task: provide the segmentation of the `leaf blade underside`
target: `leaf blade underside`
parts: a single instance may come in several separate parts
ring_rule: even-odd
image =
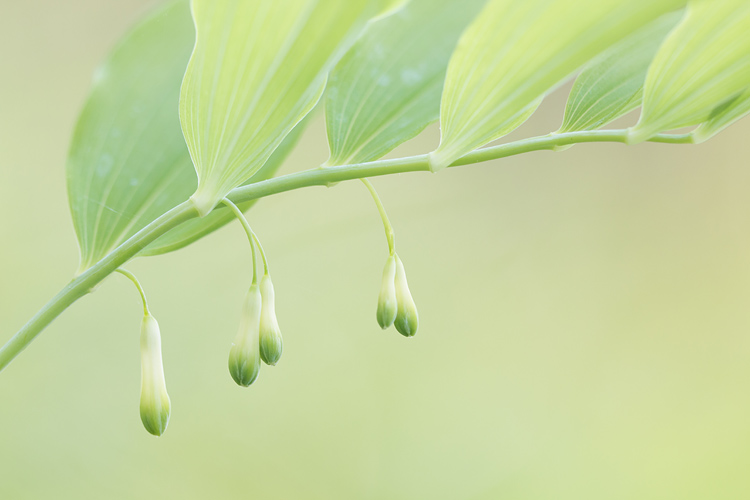
[[[744,0],[690,1],[685,19],[668,37],[656,55],[648,74],[644,90],[643,109],[639,122],[629,132],[629,142],[634,143],[643,141],[660,132],[696,125],[711,119],[713,113],[724,105],[731,105],[750,85],[750,3]]]
[[[657,51],[668,34],[678,23],[684,14],[681,10],[663,16],[614,45],[586,65],[574,84],[567,102],[563,124],[558,132],[563,133],[567,132],[597,129],[641,106],[643,87],[648,69]]]
[[[81,252],[80,271],[85,270],[154,219],[188,198],[195,183],[195,176],[180,129],[177,110],[180,83],[193,45],[194,33],[187,1],[178,1],[170,4],[135,27],[118,45],[97,72],[92,90],[78,120],[71,144],[66,171],[70,208]]]
[[[178,114],[180,86],[194,43],[195,35],[188,0],[176,0],[139,23],[125,35],[97,71],[94,84],[76,125],[66,168],[69,202],[81,254],[79,273],[90,267],[131,236],[170,209],[189,198],[197,186],[195,171],[181,131]],[[221,215],[187,222],[163,236],[143,250],[139,255],[157,255],[178,249],[212,232],[232,219]],[[266,164],[248,182],[263,180],[273,175],[293,146],[304,126],[300,124],[279,147]],[[248,209],[251,203],[241,205],[243,209]]]
[[[232,189],[247,181],[268,159],[284,138],[314,107],[323,92],[328,73],[361,33],[371,18],[394,6],[393,0],[256,0],[251,2],[240,0],[193,0],[193,15],[197,31],[197,42],[186,72],[180,96],[180,121],[199,180],[197,189],[191,198],[201,215],[205,215]]]
[[[326,92],[326,123],[331,156],[325,165],[339,165],[366,162],[380,158],[405,141],[414,137],[428,125],[438,119],[441,95],[448,62],[460,35],[487,0],[413,0],[396,13],[369,26],[365,33],[341,60],[330,76]]]
[[[450,62],[441,104],[441,143],[430,159],[433,172],[444,168],[460,157],[509,133],[522,122],[523,112],[567,79],[575,70],[624,37],[660,16],[684,5],[684,0],[658,0],[647,2],[632,2],[624,0],[528,0],[521,2],[510,0],[491,0],[475,21],[464,33]]]
[[[709,119],[698,127],[692,134],[695,143],[705,142],[737,121],[750,114],[750,89],[746,90],[734,100],[729,102],[727,106],[719,106],[712,112]]]

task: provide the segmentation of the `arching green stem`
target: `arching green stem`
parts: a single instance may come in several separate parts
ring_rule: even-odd
[[[384,207],[379,197],[379,196],[371,182],[367,179],[363,178],[361,180],[370,193],[378,209],[383,223],[389,248],[390,255],[395,255],[395,233],[389,219]]]
[[[253,285],[257,284],[257,261],[255,245],[257,238],[251,228],[246,218],[240,209],[236,205],[226,198],[223,198],[223,203],[232,210],[244,229],[251,247],[252,257],[252,283]],[[263,259],[265,264],[265,256],[264,254]],[[267,272],[267,265],[266,267],[266,274]]]
[[[136,287],[141,297],[143,305],[144,315],[146,316],[150,315],[147,299],[144,290],[139,281],[135,275],[129,271],[123,268],[119,268],[114,271],[121,274],[130,280]]]
[[[78,275],[32,317],[0,350],[0,372],[35,339],[38,334],[66,309],[80,298],[91,292],[93,288],[121,266],[139,254],[143,249],[168,231],[189,220],[198,217],[198,211],[189,199],[165,213],[132,236],[91,267]],[[409,172],[430,171],[429,154],[406,158],[383,160],[360,164],[310,169],[251,184],[234,189],[227,197],[234,204],[306,187],[328,185],[335,182]],[[549,135],[481,149],[468,154],[455,162],[451,166],[468,165],[540,150],[552,150],[567,145],[591,142],[615,142],[627,144],[628,130],[596,130]],[[692,136],[688,134],[678,135],[660,134],[648,140],[655,142],[674,144],[692,144]]]
[[[266,254],[262,245],[259,239],[255,233],[251,231],[254,239],[260,252],[264,267],[264,271],[265,275],[269,275],[269,268],[267,259]]]

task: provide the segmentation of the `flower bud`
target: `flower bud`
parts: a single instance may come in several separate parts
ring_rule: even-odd
[[[160,331],[158,323],[152,315],[146,314],[142,321],[140,345],[141,349],[141,379],[140,414],[142,422],[147,431],[156,436],[161,436],[167,427],[170,415],[170,400],[167,393],[162,360]]]
[[[396,319],[398,307],[395,284],[396,270],[396,258],[392,254],[388,259],[384,268],[376,315],[378,323],[382,329],[386,329],[392,325]]]
[[[247,293],[243,307],[239,329],[230,352],[228,366],[232,377],[238,385],[248,387],[254,382],[258,375],[260,369],[259,336],[260,317],[262,300],[258,286],[254,283]]]
[[[395,287],[398,306],[397,315],[394,323],[398,332],[407,337],[411,337],[416,334],[418,327],[418,314],[417,309],[410,292],[407,281],[404,267],[402,262],[398,256],[396,256],[396,268]]]
[[[260,285],[260,291],[262,299],[262,308],[260,318],[260,355],[262,360],[269,365],[275,365],[281,357],[283,348],[283,340],[277,320],[275,310],[275,297],[274,288],[270,276],[266,274],[262,279]]]

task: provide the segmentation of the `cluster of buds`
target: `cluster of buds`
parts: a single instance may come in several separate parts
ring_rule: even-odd
[[[239,329],[229,355],[229,370],[232,377],[238,385],[248,387],[257,379],[260,370],[261,361],[274,366],[280,359],[283,348],[283,342],[275,311],[275,296],[273,284],[269,275],[265,273],[259,285],[253,282],[248,291],[243,306]],[[141,381],[140,414],[142,422],[147,431],[156,436],[161,436],[166,430],[170,416],[170,400],[167,392],[162,360],[160,331],[158,323],[148,310],[144,297],[144,316],[141,328]],[[140,290],[140,284],[132,277]]]
[[[250,286],[244,303],[238,332],[230,352],[228,365],[231,376],[238,385],[248,387],[255,381],[260,371],[261,361],[269,365],[275,365],[282,355],[283,343],[275,312],[275,303],[274,288],[270,277],[267,273],[261,280],[260,287],[255,282]]]
[[[403,264],[398,255],[394,253],[388,259],[384,268],[383,275],[376,316],[378,322],[382,329],[386,329],[394,325],[397,331],[406,337],[411,337],[416,334],[418,327],[418,314],[416,306],[409,289]]]
[[[275,311],[275,290],[266,266],[266,271],[259,284],[256,280],[255,255],[253,251],[253,281],[245,297],[238,331],[229,353],[228,368],[233,379],[239,386],[248,387],[258,378],[262,362],[272,366],[279,362],[283,349],[283,341]],[[125,271],[121,271],[135,283],[142,295],[145,315],[142,323],[141,336],[141,350],[142,372],[140,412],[143,425],[149,433],[160,437],[166,429],[170,415],[170,400],[167,393],[162,360],[160,331],[158,323],[148,310],[144,293],[134,276]],[[377,310],[377,320],[382,329],[386,329],[393,325],[399,333],[406,337],[414,337],[418,328],[418,311],[409,289],[403,263],[391,245],[391,253],[384,268]],[[248,225],[247,230],[252,245],[254,236]],[[265,265],[265,253],[263,259]]]

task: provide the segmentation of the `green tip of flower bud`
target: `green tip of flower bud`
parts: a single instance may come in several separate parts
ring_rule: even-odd
[[[262,360],[267,364],[272,366],[276,365],[280,358],[283,350],[283,339],[278,329],[274,331],[272,330],[261,335],[260,342],[260,355]]]
[[[154,400],[160,399],[157,403],[145,403],[142,398],[140,408],[140,416],[145,429],[151,434],[158,437],[162,435],[166,430],[169,420],[171,411],[169,398],[165,396],[162,398],[155,397]]]
[[[393,254],[388,259],[384,268],[376,315],[378,323],[382,329],[386,329],[393,324],[397,316],[398,304],[395,285],[396,269],[396,259]]]
[[[238,385],[245,387],[250,386],[258,376],[260,368],[259,337],[260,314],[262,301],[258,286],[254,284],[250,288],[245,298],[238,332],[230,352],[228,364],[231,376]]]
[[[159,326],[155,318],[148,313],[142,321],[141,334],[141,380],[140,413],[142,422],[146,430],[153,435],[160,436],[165,432],[170,418],[170,401],[166,388],[161,351],[161,340]]]
[[[409,289],[403,264],[401,260],[396,255],[396,270],[395,285],[398,308],[394,324],[398,332],[407,337],[411,337],[416,334],[418,327],[418,314],[416,306]]]
[[[260,355],[262,360],[269,365],[275,365],[279,360],[282,354],[283,348],[283,340],[277,320],[275,310],[275,294],[273,285],[270,276],[266,274],[262,279],[260,285],[260,291],[262,299],[262,308],[260,318]]]

